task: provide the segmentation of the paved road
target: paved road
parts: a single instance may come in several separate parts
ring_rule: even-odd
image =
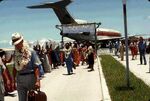
[[[71,75],[66,75],[66,68],[62,67],[59,68],[61,69],[57,69],[53,71],[52,72],[45,75],[45,78],[42,79],[41,84],[41,90],[45,92],[46,92],[48,99],[47,101],[100,101],[102,100],[102,96],[101,89],[99,71],[97,61],[94,66],[95,70],[96,71],[90,72],[88,72],[86,68],[88,66],[80,66],[75,70],[74,71],[75,74]],[[16,97],[5,97],[5,101],[17,101],[17,92],[14,92],[14,93],[16,96]]]
[[[108,90],[103,73],[102,72],[101,66],[96,60],[94,65],[95,71],[91,72],[88,72],[86,68],[87,67],[86,65],[77,67],[76,71],[75,69],[74,72],[76,74],[71,75],[67,75],[66,68],[62,67],[53,71],[52,72],[52,73],[45,74],[45,79],[44,77],[41,81],[41,90],[45,92],[47,94],[48,100],[46,101],[103,101],[111,101]],[[134,73],[137,77],[141,79],[148,85],[150,85],[150,81],[149,76],[150,76],[149,69],[150,64],[149,61],[149,55],[146,55],[147,61],[147,65],[139,65],[139,57],[138,55],[137,60],[131,60],[131,56],[129,56],[129,63],[130,71]],[[12,93],[16,95],[15,97],[11,97],[9,96],[5,97],[5,101],[18,101],[17,97],[17,93],[16,91]],[[109,54],[108,50],[101,50],[97,52],[100,53],[98,54],[103,53]],[[125,65],[125,59],[124,61],[120,61],[120,58],[114,56],[118,61]]]

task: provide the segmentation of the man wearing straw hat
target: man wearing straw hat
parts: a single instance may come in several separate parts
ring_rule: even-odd
[[[12,36],[12,44],[13,44],[15,48],[14,55],[14,62],[16,71],[14,75],[17,74],[16,80],[17,84],[18,97],[19,101],[28,101],[27,98],[27,94],[29,90],[36,89],[40,88],[40,84],[39,73],[38,67],[41,63],[35,51],[32,50],[34,49],[30,49],[28,45],[25,40],[24,40],[22,35],[19,33],[13,33]]]

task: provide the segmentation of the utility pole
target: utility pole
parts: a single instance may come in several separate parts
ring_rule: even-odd
[[[126,75],[127,87],[130,87],[129,72],[129,60],[128,56],[129,58],[128,53],[128,41],[127,28],[127,15],[126,4],[126,0],[123,0],[123,11],[124,21],[124,25],[125,39],[126,53]]]

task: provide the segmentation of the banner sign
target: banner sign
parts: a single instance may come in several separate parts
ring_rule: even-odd
[[[72,24],[68,25],[62,25],[62,30],[64,34],[79,34],[86,33],[86,32],[91,34],[95,34],[95,24],[91,23],[93,24],[84,24],[70,25]]]

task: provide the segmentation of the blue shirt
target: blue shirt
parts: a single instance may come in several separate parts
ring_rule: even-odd
[[[141,53],[145,53],[146,47],[146,43],[142,41],[140,42],[139,42],[138,46],[140,54]]]
[[[33,72],[36,66],[37,68],[41,63],[41,62],[38,56],[34,50],[33,49],[31,50],[30,48],[31,54],[31,58],[25,69],[24,69],[18,72],[21,73],[26,73]]]

